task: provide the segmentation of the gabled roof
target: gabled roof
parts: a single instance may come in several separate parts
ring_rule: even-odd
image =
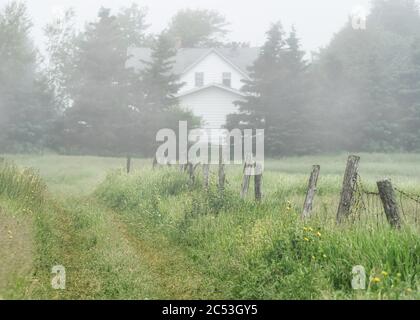
[[[209,88],[216,88],[235,94],[242,97],[246,97],[246,95],[244,92],[228,87],[225,86],[221,84],[216,83],[212,83],[201,87],[196,87],[190,90],[180,93],[176,94],[175,97],[178,98],[192,94],[201,91],[205,90]]]
[[[173,69],[173,72],[180,75],[184,73],[207,56],[213,52],[219,55],[223,59],[243,74],[247,75],[248,71],[247,68],[253,64],[253,62],[257,59],[260,52],[260,48],[180,48],[178,51],[174,59],[175,61]],[[128,53],[130,58],[127,64],[128,67],[132,67],[137,70],[141,70],[145,65],[140,60],[151,61],[151,48],[131,48]]]

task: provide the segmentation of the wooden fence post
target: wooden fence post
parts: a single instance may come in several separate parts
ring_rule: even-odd
[[[221,143],[219,146],[219,169],[218,174],[219,182],[218,184],[219,190],[223,191],[224,190],[225,180],[225,167],[223,159],[223,147]]]
[[[205,190],[207,190],[209,186],[209,168],[210,170],[209,164],[203,164],[203,186]]]
[[[354,189],[356,184],[357,180],[358,165],[360,160],[360,157],[354,155],[350,155],[348,159],[345,174],[344,176],[342,189],[341,193],[341,197],[337,213],[337,223],[341,223],[343,220],[349,216],[352,202]]]
[[[189,177],[190,185],[194,185],[195,180],[194,171],[195,167],[190,161],[187,166],[188,172],[189,173]]]
[[[384,210],[388,221],[393,228],[399,229],[401,226],[401,219],[398,206],[396,201],[395,194],[391,181],[387,178],[386,180],[378,181],[377,184],[380,197],[383,204]]]
[[[254,178],[254,182],[255,200],[259,202],[260,201],[262,200],[262,176],[263,178],[262,166],[260,163],[256,163],[255,166]]]
[[[127,155],[126,167],[126,171],[128,175],[131,171],[131,156],[129,155]]]
[[[241,189],[241,195],[240,193],[241,198],[245,198],[248,192],[251,178],[251,171],[254,165],[252,162],[248,161],[246,161],[244,166],[243,175],[243,179]]]
[[[309,218],[311,214],[312,210],[312,206],[314,197],[317,190],[316,188],[319,175],[320,171],[320,166],[318,165],[314,165],[310,176],[307,192],[304,204],[302,216],[303,219]]]

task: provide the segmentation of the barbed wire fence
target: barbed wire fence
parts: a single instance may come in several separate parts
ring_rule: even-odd
[[[349,217],[353,223],[357,221],[362,222],[373,222],[378,227],[387,224],[387,220],[382,200],[379,191],[375,191],[367,188],[360,175],[357,173],[353,191],[353,196],[351,204]],[[420,217],[420,195],[407,192],[398,187],[393,187],[396,195],[397,204],[400,210],[403,223],[408,224],[413,224],[419,227]]]
[[[355,156],[349,156],[343,183],[343,187],[336,220],[339,224],[345,218],[353,223],[366,223],[372,226],[382,227],[391,224],[392,227],[400,228],[401,224],[412,225],[420,228],[420,194],[404,191],[402,188],[393,186],[389,179],[376,182],[375,187],[365,183],[358,171],[358,163],[361,157]],[[311,216],[313,203],[316,191],[318,178],[320,171],[320,165],[314,165],[310,177],[303,209],[302,218],[307,220]],[[246,169],[248,166],[255,167],[257,163],[246,158],[243,174],[243,179],[241,187],[241,197],[245,198],[247,194],[251,177]],[[219,156],[219,168],[217,176],[219,189],[223,191],[227,183],[224,163]],[[262,201],[262,169],[261,172],[255,175],[255,201]],[[182,165],[179,170],[189,173],[191,186],[195,180],[195,171],[200,164],[192,165],[192,162],[187,165]],[[205,190],[208,190],[210,174],[209,165],[203,165],[203,186]],[[315,214],[326,223],[332,218],[329,214]],[[129,162],[127,159],[127,173],[130,169]],[[325,208],[319,212],[329,212]],[[154,159],[154,168],[156,165],[157,159]]]
[[[413,221],[417,226],[419,223],[420,213],[420,195],[413,194],[402,190],[400,188],[394,187],[394,189],[398,195],[400,210],[401,208],[402,216],[404,221],[409,222]]]

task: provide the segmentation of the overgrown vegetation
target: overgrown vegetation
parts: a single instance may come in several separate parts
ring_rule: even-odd
[[[216,187],[217,176],[213,170],[209,191],[203,191],[200,176],[191,187],[187,175],[174,168],[162,168],[150,171],[151,161],[134,161],[136,170],[131,176],[115,168],[90,196],[80,194],[76,187],[88,183],[91,191],[105,171],[125,162],[121,159],[60,157],[60,167],[56,156],[36,157],[14,157],[19,162],[39,167],[53,193],[49,193],[37,174],[31,170],[23,170],[9,163],[0,164],[0,229],[0,251],[7,258],[0,260],[0,298],[82,299],[182,299],[222,298],[231,299],[249,298],[262,299],[419,299],[420,240],[418,227],[406,226],[400,231],[391,230],[386,223],[378,225],[366,217],[338,228],[334,221],[345,157],[335,157],[286,159],[267,162],[264,184],[264,201],[258,205],[252,198],[240,199],[238,194],[241,172],[239,168],[228,168],[226,190],[222,195]],[[361,175],[365,177],[366,186],[372,189],[376,177],[392,173],[404,190],[418,193],[417,155],[362,155]],[[300,212],[308,176],[304,169],[314,162],[323,163],[323,167],[314,209],[314,217],[306,223],[300,220]],[[67,275],[67,290],[59,291],[51,289],[51,267],[64,264]],[[368,275],[366,290],[356,291],[351,288],[352,268],[356,265],[364,266]],[[71,166],[76,160],[91,170],[89,178],[77,179],[82,171]],[[70,168],[56,179],[58,170],[63,164]],[[58,192],[67,185],[74,185],[65,189],[68,195]]]
[[[117,173],[111,174],[95,193],[104,203],[120,213],[131,227],[132,234],[143,239],[152,238],[157,234],[162,235],[173,245],[185,252],[191,264],[209,279],[211,285],[206,289],[216,296],[231,299],[237,298],[274,299],[364,298],[418,298],[418,288],[420,257],[420,241],[418,230],[408,227],[400,232],[391,231],[386,225],[380,228],[365,223],[340,227],[335,226],[331,216],[328,222],[316,218],[306,223],[300,220],[300,203],[289,201],[291,194],[279,193],[265,199],[262,204],[241,200],[233,188],[228,188],[226,193],[220,194],[214,180],[208,192],[203,191],[199,181],[194,187],[186,189],[188,182],[186,176],[175,171],[163,170],[150,173],[142,172],[133,176]],[[351,288],[352,266],[363,265],[371,276],[367,291],[356,292]],[[334,203],[330,199],[338,194],[327,184],[320,187],[327,190],[318,201]],[[304,185],[295,191],[295,195],[301,198]]]

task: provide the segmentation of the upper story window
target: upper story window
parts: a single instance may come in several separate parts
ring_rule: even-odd
[[[196,72],[195,75],[195,85],[196,87],[200,87],[204,86],[204,73],[202,72]]]
[[[222,81],[223,85],[227,87],[231,87],[232,82],[231,77],[232,79],[232,74],[229,72],[224,72],[222,76]]]

